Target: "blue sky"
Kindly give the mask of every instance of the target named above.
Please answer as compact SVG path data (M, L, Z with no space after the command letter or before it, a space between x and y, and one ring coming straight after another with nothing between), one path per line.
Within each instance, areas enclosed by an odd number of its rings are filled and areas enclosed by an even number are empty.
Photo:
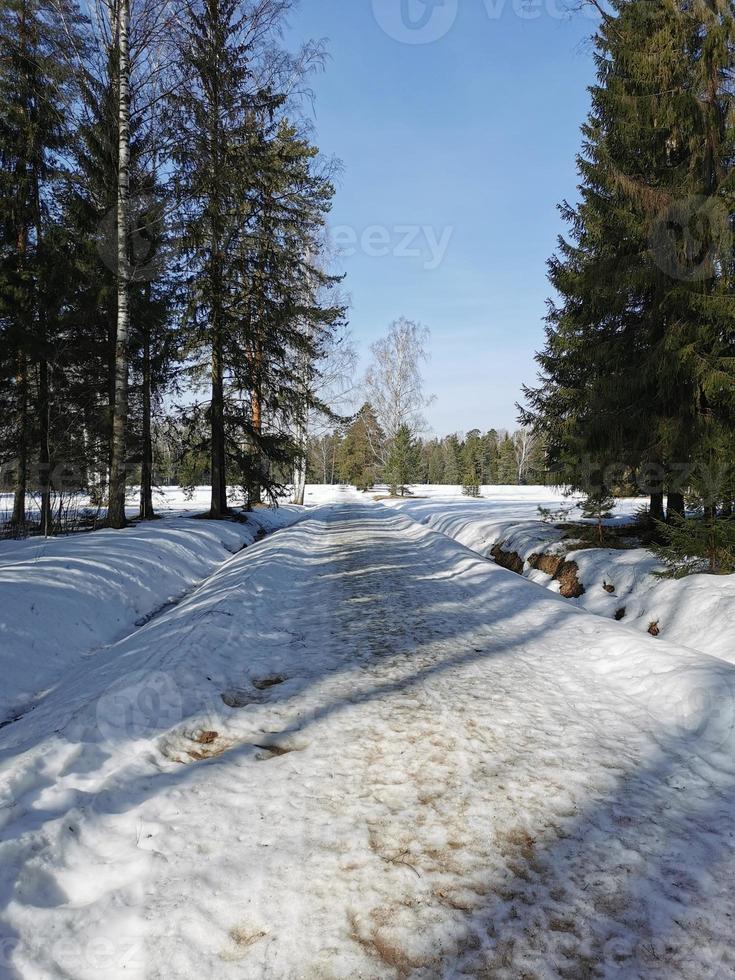
M329 55L326 71L314 79L316 140L325 154L339 156L343 164L331 220L345 253L340 262L351 299L352 333L364 360L368 347L400 314L422 322L431 329L431 360L425 371L427 390L437 395L427 414L432 430L439 434L472 428L513 427L521 383L535 379L534 351L543 343L543 319L548 289L545 264L563 227L555 207L560 200L576 198L575 156L580 146L579 126L587 113L593 69L589 40L595 21L579 13L565 18L555 0L441 0L365 0L304 0L290 22L293 38L327 38Z

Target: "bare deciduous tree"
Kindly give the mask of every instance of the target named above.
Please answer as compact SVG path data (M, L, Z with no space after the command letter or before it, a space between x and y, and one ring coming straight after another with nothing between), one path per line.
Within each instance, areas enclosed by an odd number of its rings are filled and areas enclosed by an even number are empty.
M517 469L518 484L523 483L529 468L536 445L537 437L530 428L521 428L514 433L512 437Z
M406 424L413 433L418 433L427 427L422 411L432 402L433 396L425 396L421 366L428 358L427 345L430 331L425 326L402 317L392 323L387 336L371 345L372 360L365 377L365 387L368 399L386 436L386 446L375 448L381 462L386 463L386 450L401 427Z

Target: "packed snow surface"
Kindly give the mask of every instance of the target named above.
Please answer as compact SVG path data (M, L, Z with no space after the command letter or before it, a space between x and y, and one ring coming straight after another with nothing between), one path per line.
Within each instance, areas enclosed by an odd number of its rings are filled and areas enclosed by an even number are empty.
M31 713L0 731L3 798L0 804L0 938L4 976L22 978L426 978L709 978L734 976L735 666L592 615L397 511L345 492L344 502L313 509L304 519L231 557L196 592L69 673Z

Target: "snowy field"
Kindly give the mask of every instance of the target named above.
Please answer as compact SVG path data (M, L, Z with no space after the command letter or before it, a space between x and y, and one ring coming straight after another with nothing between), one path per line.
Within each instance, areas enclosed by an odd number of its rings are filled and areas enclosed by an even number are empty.
M734 977L735 665L599 615L485 559L489 522L533 522L552 492L492 488L494 498L470 502L437 487L427 499L382 503L348 489L308 488L307 507L257 512L250 526L187 519L174 498L171 517L141 528L0 545L0 651L29 710L0 730L0 972L2 978L376 978L645 978L707 980ZM287 525L257 542L259 528ZM452 518L456 529L427 526Z

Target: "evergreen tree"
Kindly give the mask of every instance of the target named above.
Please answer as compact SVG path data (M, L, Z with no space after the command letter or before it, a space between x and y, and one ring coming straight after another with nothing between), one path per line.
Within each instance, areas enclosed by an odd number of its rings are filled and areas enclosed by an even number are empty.
M268 96L252 94L250 56L244 12L237 0L205 0L189 5L181 39L182 80L174 99L178 203L183 213L182 246L188 271L185 281L189 351L197 358L191 375L200 382L209 374L211 392L208 409L210 440L211 517L220 518L228 513L225 432L225 349L228 339L237 335L240 320L232 292L240 271L235 246L250 217L252 115Z
M322 295L338 281L317 267L323 228L333 192L331 182L315 168L317 152L283 116L288 101L278 82L291 87L303 71L303 61L290 58L272 48L287 5L277 0L251 5L235 0L201 0L189 7L180 53L184 72L175 100L179 202L184 211L183 242L187 267L186 300L193 376L201 381L208 373L211 393L207 410L211 435L211 516L220 517L227 513L227 470L246 490L250 504L258 502L263 488L274 498L303 447L292 437L299 421L314 403L308 378L324 348L324 334L342 322L343 308L322 303Z
M599 543L602 545L604 538L604 526L603 521L611 517L615 502L609 491L603 486L598 486L597 488L588 492L581 505L582 516L586 519L590 519L596 522Z
M354 485L358 490L367 490L376 483L380 472L377 449L383 444L384 436L371 405L367 402L360 410L354 421L347 429L337 454L337 470L341 481Z
M482 484L492 485L498 482L497 475L498 435L496 429L491 429L482 436L482 461L483 463Z
M425 445L426 467L426 482L431 485L439 485L446 482L445 469L445 460L441 443L434 439Z
M521 418L544 433L550 461L560 472L560 480L584 488L583 474L592 460L603 467L612 463L636 467L651 494L651 514L661 517L664 486L668 482L670 511L681 511L681 490L675 475L689 461L713 413L731 412L733 319L731 305L724 299L732 279L731 237L722 233L733 211L731 174L732 14L723 6L685 5L669 0L616 0L612 15L604 18L596 38L597 85L592 88L592 110L584 132L584 151L579 160L581 203L576 209L565 203L561 209L572 230L570 240L560 240L558 254L550 261L550 279L562 302L550 305L546 348L538 357L542 372L542 386L525 390L529 406Z
M699 449L687 481L686 501L692 513L677 515L666 525L659 523L660 544L652 543L653 551L668 565L670 576L679 577L693 572L706 570L712 573L735 572L735 522L732 515L732 500L735 483L735 432L721 428L717 431L710 427L708 443Z
M59 269L61 253L56 251L59 179L70 139L68 122L75 97L74 76L69 56L70 41L84 47L79 37L80 17L70 0L51 4L42 0L7 0L0 8L0 170L0 381L3 393L3 454L15 462L13 523L21 527L25 522L30 466L34 464L41 493L41 522L45 533L50 530L51 514L49 442L48 428L51 405L49 360L61 306Z
M461 449L462 467L462 479L463 493L468 496L478 497L483 474L483 467L484 447L479 429L473 429L467 435Z
M506 433L498 448L497 463L497 479L499 486L516 485L518 481L517 472L517 465L515 449L513 441L510 436Z
M452 434L445 438L443 445L444 455L444 481L446 485L456 485L460 484L462 477L462 469L461 446L460 442L456 434Z
M403 424L398 429L390 445L386 470L386 474L391 486L391 492L404 496L408 486L415 478L419 463L418 449L408 425Z
M479 498L480 494L480 485L475 480L471 474L467 474L462 485L462 493L466 496L475 498Z
M238 459L241 482L250 489L250 500L258 503L263 487L272 498L281 487L271 478L272 466L289 469L304 451L304 434L309 412L316 408L326 417L338 421L329 407L317 398L319 362L328 349L333 332L344 323L344 306L330 303L330 294L341 278L324 272L317 260L322 248L324 223L331 206L334 189L329 176L320 169L317 149L301 136L293 125L283 118L271 134L261 133L260 153L255 158L253 199L254 213L249 233L241 242L241 313L239 347L246 357L232 357L231 370L234 388L248 396L250 412L236 418L240 441L252 448ZM294 431L301 434L294 443Z

